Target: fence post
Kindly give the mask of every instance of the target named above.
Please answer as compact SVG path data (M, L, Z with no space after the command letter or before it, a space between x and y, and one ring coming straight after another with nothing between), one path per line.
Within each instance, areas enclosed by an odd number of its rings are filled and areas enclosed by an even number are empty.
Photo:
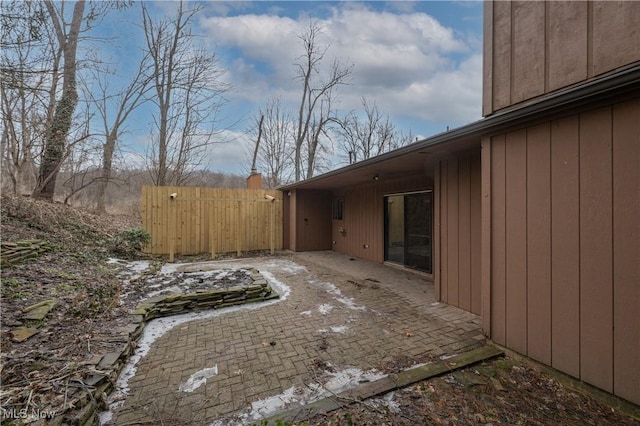
M275 228L274 230L275 214L275 203L271 201L270 206L270 249L271 255L273 255L275 250L274 243L274 236Z
M172 263L174 262L175 246L176 209L176 203L177 193L173 193L168 197L170 197L169 206L169 233L169 262Z
M242 256L241 245L243 231L244 219L242 213L242 201L238 200L237 203L237 215L238 219L237 221L236 238L236 242L237 256L240 257Z
M216 254L216 233L214 227L214 220L215 216L214 211L214 207L213 203L210 203L209 216L209 242L211 258L213 260L215 260Z

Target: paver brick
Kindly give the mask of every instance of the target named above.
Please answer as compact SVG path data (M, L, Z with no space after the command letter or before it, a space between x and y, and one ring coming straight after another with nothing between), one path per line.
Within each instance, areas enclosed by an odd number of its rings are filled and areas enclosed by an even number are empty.
M179 407L191 412L192 424L207 424L236 410L249 408L253 401L277 395L285 390L314 380L311 371L314 359L322 359L337 371L350 367L368 370L403 356L421 360L452 352L457 352L483 344L479 317L436 301L433 294L433 286L424 281L423 276L364 261L350 262L347 257L331 252L295 254L283 259L244 259L230 264L239 267L248 265L267 270L292 290L288 298L270 305L193 321L170 330L153 344L148 354L137 364L137 376L129 381L131 392L120 411L115 413L115 424L122 424L150 419L139 407L179 399ZM218 365L218 375L207 379L206 385L187 395L178 391L179 385L195 373L214 364ZM341 298L366 307L366 311L349 309L325 283L329 281L340 290ZM363 282L368 276L381 281L374 286L355 286L347 281ZM416 300L414 291L405 294L400 290L404 286L412 286L426 289ZM291 261L307 267L290 273ZM334 307L323 315L319 309L321 304ZM287 261L289 268L278 268ZM309 316L300 314L309 310Z

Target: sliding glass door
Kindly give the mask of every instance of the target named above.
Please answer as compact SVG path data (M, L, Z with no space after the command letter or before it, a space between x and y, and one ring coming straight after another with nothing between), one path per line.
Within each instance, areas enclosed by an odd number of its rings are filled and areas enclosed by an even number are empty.
M416 193L385 196L385 260L430 273L432 272L432 193L430 191Z

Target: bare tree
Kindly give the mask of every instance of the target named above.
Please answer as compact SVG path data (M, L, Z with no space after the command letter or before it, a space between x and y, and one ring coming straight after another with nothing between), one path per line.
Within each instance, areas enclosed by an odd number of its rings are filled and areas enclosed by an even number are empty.
M51 0L45 0L44 3L57 39L58 45L62 47L63 59L62 82L62 91L61 98L57 101L53 118L48 129L36 187L33 193L34 197L52 200L55 190L56 177L63 160L67 136L72 125L72 119L78 100L78 94L76 84L76 75L77 63L76 58L78 41L82 23L84 18L85 0L75 2L71 22L67 24L63 11L58 9Z
M184 2L180 2L175 18L154 21L144 2L142 2L143 25L146 41L146 48L151 59L153 70L153 86L155 90L153 101L157 107L153 125L153 141L150 147L149 156L151 163L149 167L154 183L158 185L183 184L205 159L208 148L213 144L217 124L216 119L218 111L224 101L224 93L228 90L228 86L220 80L225 71L219 66L217 57L204 49L195 46L195 36L191 33L190 24L201 8L197 6L191 9L185 9Z
M31 195L35 197L51 200L54 194L58 174L66 158L88 138L87 125L79 121L88 117L85 113L75 114L79 100L77 72L79 68L78 45L84 32L90 31L106 14L108 9L127 7L129 1L91 2L87 8L85 0L73 2L43 0L31 2L11 2L2 14L3 34L2 94L4 100L11 99L21 104L19 109L12 103L13 109L5 102L3 106L3 144L5 148L3 159L12 158L11 167L16 180L24 166L20 163L35 163L40 169Z
M38 100L33 96L33 92L25 90L20 83L14 80L15 75L7 75L0 79L0 109L2 117L2 132L0 136L0 142L2 149L2 155L3 173L8 174L12 183L12 191L16 194L30 194L35 184L35 165L33 157L36 146L41 137L44 122Z
M289 181L293 175L294 170L291 166L291 161L293 150L292 142L294 131L294 122L290 114L283 110L280 99L271 99L267 104L265 108L258 113L258 117L263 118L261 141L257 153L256 164L258 169L266 171L266 184L269 189L275 188Z
M40 156L47 130L53 118L62 49L55 41L51 28L47 23L47 15L42 2L3 2L1 18L1 47L0 110L2 121L2 130L0 138L2 145L3 172L9 175L14 193L31 193L35 187L36 167L35 159Z
M98 188L96 195L96 210L100 213L104 213L106 209L105 204L107 186L112 179L113 157L125 123L132 112L144 101L144 97L149 88L151 77L148 68L148 56L144 56L141 61L129 83L121 92L113 95L109 93L109 76L103 73L95 76L94 80L97 84L99 97L90 91L91 101L99 116L103 130L104 143L102 147L102 169L100 175L96 177Z
M312 177L314 172L315 158L320 142L320 136L325 134L327 124L338 119L331 107L332 101L336 95L335 89L339 86L347 84L352 71L352 66L343 66L337 59L331 65L327 76L322 77L321 66L329 47L320 47L317 40L323 29L315 23L310 23L306 32L298 37L303 45L304 53L297 64L297 77L302 83L302 91L296 126L294 160L296 182L301 179L303 170L302 163L303 146L307 144L306 178Z
M349 164L370 158L411 143L413 137L410 131L408 135L396 130L395 126L390 120L389 116L380 112L376 104L371 105L366 99L362 97L362 103L364 110L364 116L355 111L351 111L340 121L337 132L340 143L339 148L344 157L348 158Z

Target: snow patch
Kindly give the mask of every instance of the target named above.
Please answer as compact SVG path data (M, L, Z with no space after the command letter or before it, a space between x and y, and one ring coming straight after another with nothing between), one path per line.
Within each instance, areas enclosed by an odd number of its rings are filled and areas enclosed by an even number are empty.
M342 334L346 334L346 332L348 329L348 327L343 325L344 326L331 326L330 328L331 332L336 333Z
M353 298L349 297L343 295L340 289L339 289L333 284L329 282L321 282L317 280L309 280L310 284L319 286L333 296L335 300L344 305L349 309L361 311L366 311L367 309L365 306L356 304Z
M399 403L394 400L395 395L393 391L380 398L372 398L367 402L371 404L376 408L385 407L392 413L397 414L401 412L401 407Z
M177 273L179 268L184 265L173 263L165 263L162 267L159 272L159 274L164 275L168 275Z
M193 392L202 385L206 383L207 379L212 377L218 374L218 369L217 364L211 368L206 368L195 373L190 376L187 382L180 384L179 391L184 392Z
M452 354L445 354L440 356L439 358L440 360L444 360L452 358L456 356L458 354L454 353Z
M328 381L323 384L317 383L290 387L279 394L260 400L251 403L251 407L249 407L235 418L240 424L252 423L295 405L297 406L311 403L323 398L352 388L363 382L367 382L377 380L387 375L376 370L363 371L356 368L349 368L338 372L328 373L331 377ZM218 420L209 426L227 425L235 419L227 419Z
M265 302L234 306L215 310L211 310L199 312L194 312L155 319L147 323L139 340L135 351L122 370L117 380L114 392L109 397L108 401L109 407L109 412L100 413L100 419L109 417L111 412L124 403L124 400L129 393L128 381L136 375L138 362L148 353L153 343L168 331L181 324L197 320L212 318L229 313L240 311L249 311L254 310L277 303L285 299L290 293L291 289L268 274L267 278L271 287L280 295L280 299L273 299ZM107 422L100 420L102 425Z
M269 272L263 270L261 273L267 280L271 288L276 291L279 295L281 300L286 300L290 294L291 290L288 286L278 280Z
M306 311L304 311L300 312L300 315L306 316L310 316L312 313L312 311L310 310Z
M318 310L321 314L326 315L334 309L334 308L332 305L328 304L321 304L318 308Z
M147 271L150 267L150 263L147 261L128 261L120 259L114 258L110 258L107 260L107 264L118 265L124 267L117 275L118 277L127 278L129 279L123 279L123 285L128 285L132 280L139 279L142 275L143 272Z
M175 286L171 286L162 289L150 292L145 296L146 299L165 293L178 292L178 293L182 291L181 287Z
M306 267L300 265L292 261L286 260L277 260L265 263L264 266L270 268L276 269L283 272L293 274L308 271Z

